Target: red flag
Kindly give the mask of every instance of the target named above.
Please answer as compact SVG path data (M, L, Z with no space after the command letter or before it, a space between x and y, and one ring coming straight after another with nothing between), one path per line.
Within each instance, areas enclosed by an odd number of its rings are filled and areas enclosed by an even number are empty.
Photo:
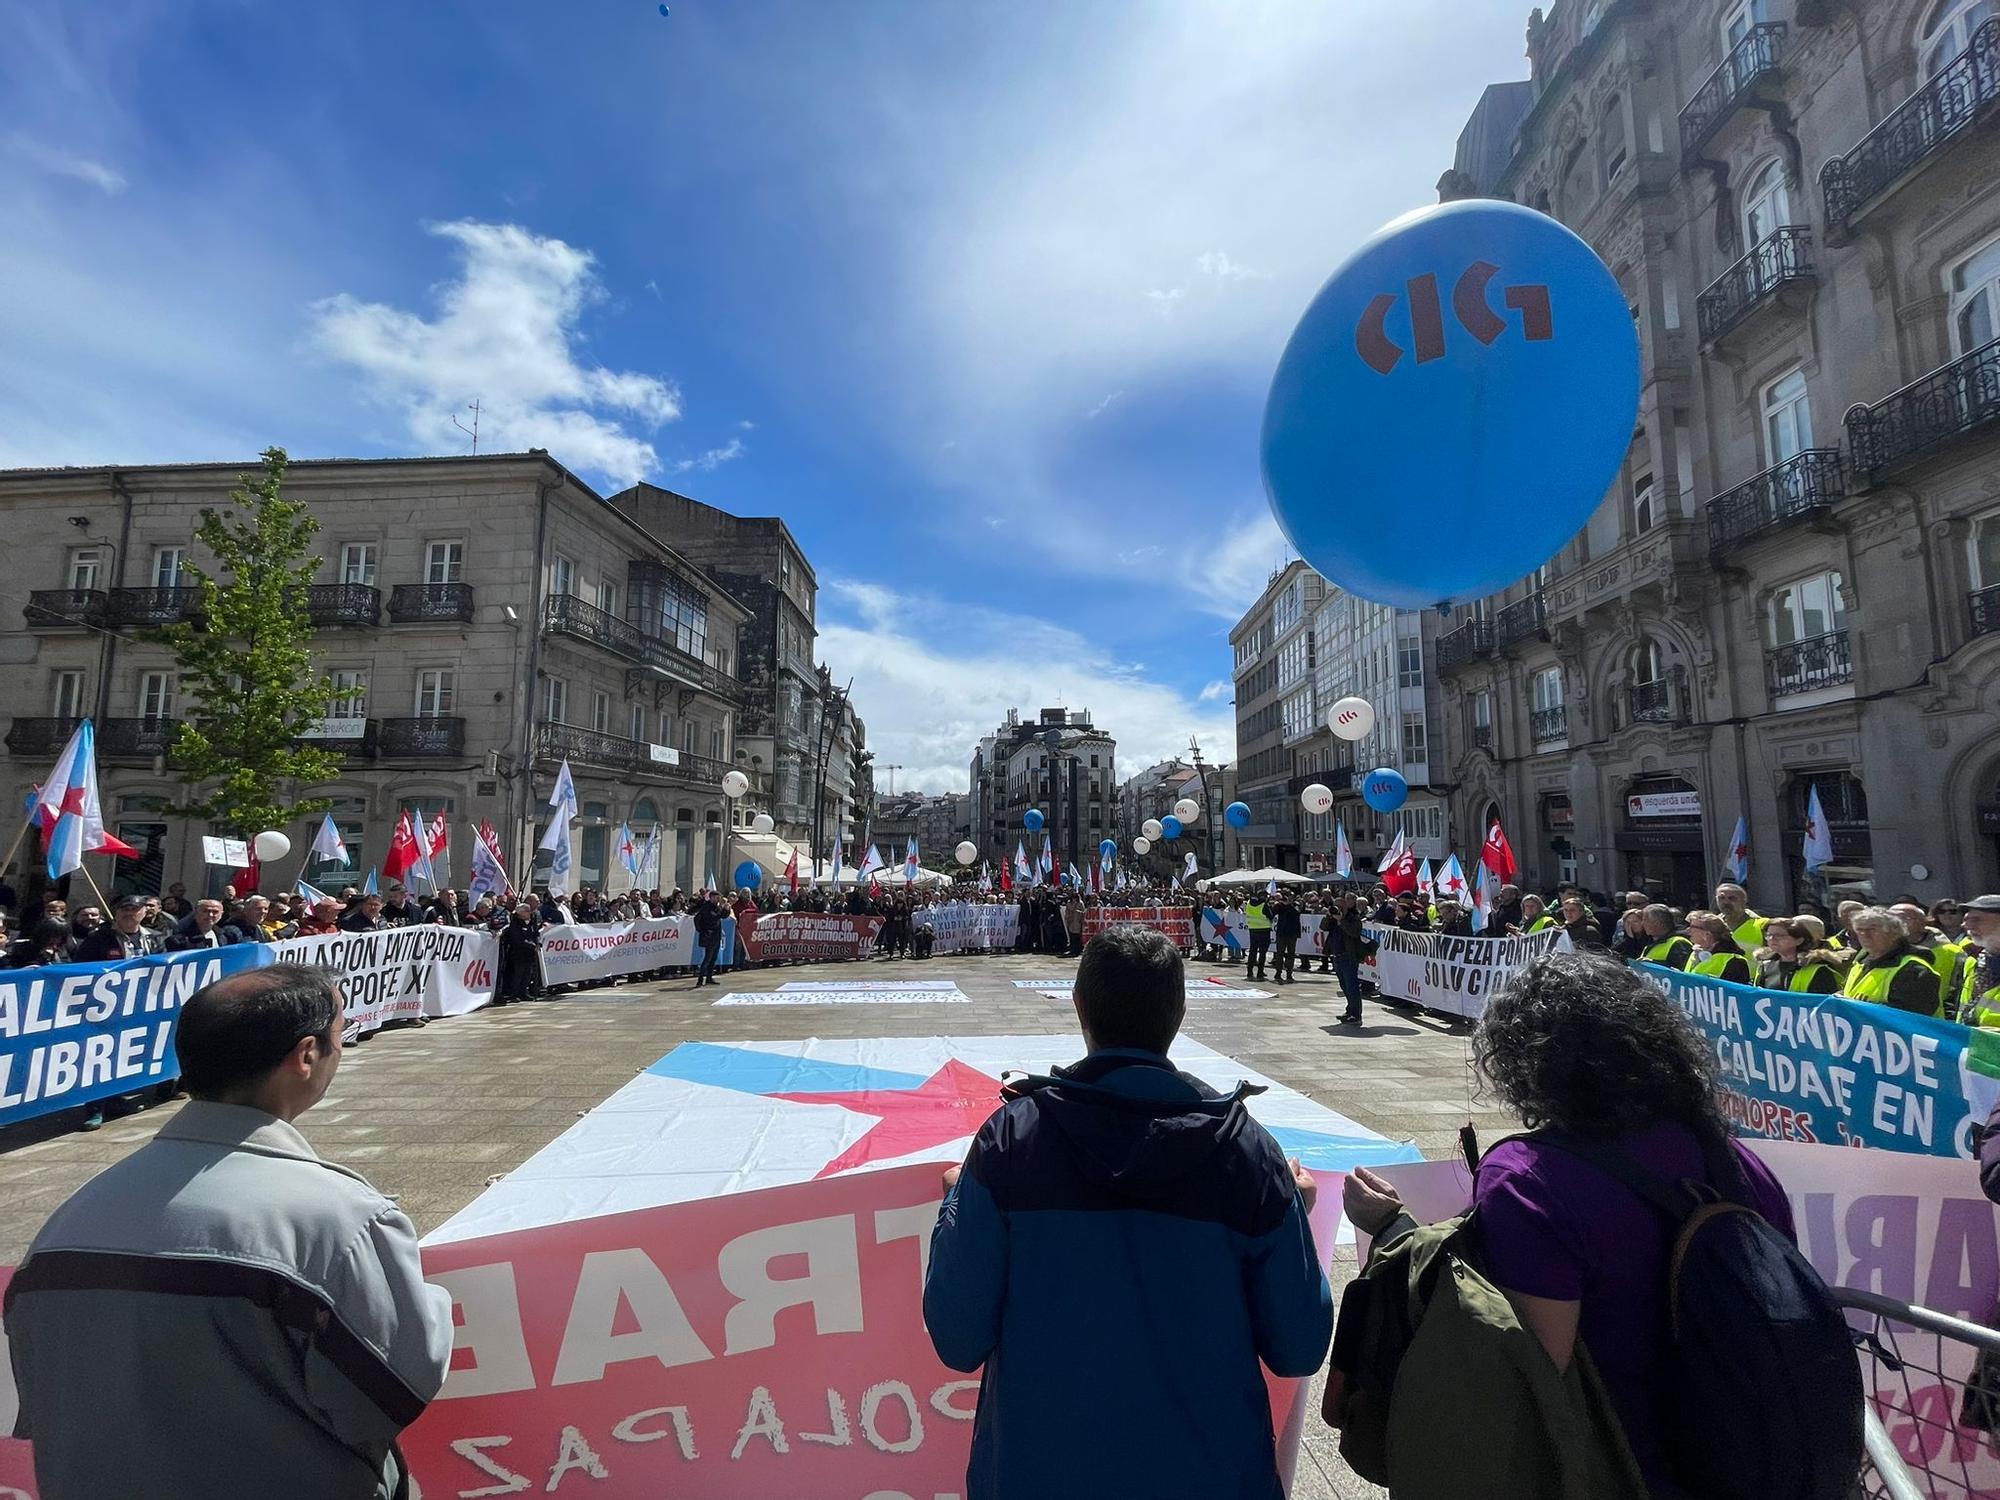
M1417 859L1413 849L1405 846L1400 854L1378 872L1379 880L1393 896L1417 890Z
M785 873L793 897L797 894L799 882L799 865L797 849L794 845Z
M434 857L445 850L448 842L448 827L446 814L441 810L432 821L428 833L427 854Z
M418 843L410 812L405 808L400 814L394 829L390 846L382 867L383 873L389 880L403 881L418 861Z
M1009 861L1003 858L1001 864L999 880L999 890L1004 893L1012 892L1012 881Z
M1500 823L1497 818L1491 825L1481 852L1481 861L1501 881L1512 882L1518 874L1518 863Z

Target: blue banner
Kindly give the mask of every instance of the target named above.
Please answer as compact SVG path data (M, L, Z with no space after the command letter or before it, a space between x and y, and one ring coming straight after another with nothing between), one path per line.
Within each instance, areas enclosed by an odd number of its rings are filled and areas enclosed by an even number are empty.
M1713 1045L1720 1066L1723 1108L1738 1134L1960 1158L1975 1155L1975 1135L2000 1097L2000 1034L1843 997L1766 990L1639 964L1678 1003Z
M0 971L0 1125L142 1089L179 1076L173 1040L178 1011L192 994L218 977L270 961L270 950L262 944L241 944L203 951L171 954L106 964L78 964Z

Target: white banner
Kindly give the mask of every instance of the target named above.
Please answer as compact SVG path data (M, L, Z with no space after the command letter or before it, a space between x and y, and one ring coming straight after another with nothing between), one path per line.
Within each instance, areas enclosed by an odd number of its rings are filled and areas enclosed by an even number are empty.
M579 983L676 966L691 966L696 962L694 921L691 914L610 924L552 926L544 932L541 956L544 980L550 984Z
M464 1014L488 1004L492 997L498 950L498 938L484 930L440 925L415 925L379 931L302 936L269 944L275 961L317 965L341 975L347 998L345 1034L350 1038L370 1033L390 1021Z
M1011 951L1017 939L1019 910L1014 904L983 904L956 902L924 908L913 914L914 924L929 926L937 938L932 952L939 955L966 952Z
M1413 1002L1433 1010L1471 1018L1483 1014L1488 997L1505 986L1526 963L1550 951L1571 949L1567 934L1557 927L1521 937L1456 937L1435 933L1406 931L1370 923L1365 931L1380 944L1372 966L1375 985L1384 1000Z

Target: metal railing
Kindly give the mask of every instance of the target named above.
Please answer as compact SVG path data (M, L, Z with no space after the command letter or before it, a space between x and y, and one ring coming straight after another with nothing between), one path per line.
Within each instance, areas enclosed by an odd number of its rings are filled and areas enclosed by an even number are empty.
M1503 607L1498 613L1496 622L1498 647L1504 648L1543 634L1546 626L1547 612L1545 597L1539 588L1529 596Z
M1817 273L1812 257L1811 230L1805 226L1784 226L1775 230L1719 276L1697 299L1698 326L1701 339L1708 344L1718 341L1787 285L1815 280Z
M731 767L725 762L706 756L570 725L544 724L537 727L536 758L552 762L565 760L597 767L635 772L677 782L719 789L721 779Z
M104 591L93 589L48 589L31 591L24 615L29 625L86 626L104 623L109 601Z
M1354 781L1355 768L1350 764L1316 771L1299 773L1290 778L1287 783L1288 793L1296 798L1306 787L1317 783L1327 786L1331 791L1339 792L1351 789Z
M2000 584L1971 592L1968 596L1968 608L1970 631L1974 636L2000 632Z
M200 590L192 586L172 586L141 588L114 588L108 591L107 622L119 626L158 627L196 618L199 612Z
M75 717L41 717L37 718L16 718L11 723L4 740L5 747L13 754L27 756L52 756L60 752L82 720Z
M385 718L377 721L375 742L377 753L384 758L457 758L465 754L465 719L457 716L421 716L401 718Z
M1807 449L1719 495L1705 507L1711 550L1720 550L1801 516L1828 509L1845 495L1845 479L1842 456L1838 449Z
M313 626L376 625L379 621L381 598L379 590L373 586L349 583L323 583L308 585L306 602L308 615Z
M1494 740L1493 725L1489 724L1474 724L1470 730L1470 739L1474 748L1491 752Z
M152 759L166 756L178 729L178 721L170 718L150 716L131 718L109 718L97 721L95 743L98 754L111 759Z
M1680 112L1679 127L1684 161L1692 160L1747 97L1756 84L1776 74L1786 27L1783 23L1768 22L1754 25L1707 79Z
M398 623L469 622L474 619L474 593L471 585L460 582L447 583L398 584L392 589L388 607L391 620Z
M1864 1456L1855 1494L1868 1500L1973 1500L1992 1491L1994 1393L1975 1378L1983 1363L2000 1359L2000 1331L1870 1291L1832 1286L1831 1299L1846 1311L1869 1400L1864 1410Z
M660 636L645 631L573 595L555 595L546 602L545 623L547 630L591 642L634 662L646 665L717 695L734 699L740 697L741 683L708 662Z
M2000 16L1983 22L1964 52L1944 66L1846 153L1828 160L1819 174L1828 229L1844 236L1876 201L2000 102Z
M1773 648L1766 653L1767 672L1773 697L1782 697L1841 685L1851 681L1853 674L1848 631L1840 630Z
M1438 666L1441 671L1450 670L1480 656L1491 654L1494 640L1493 626L1490 621L1474 619L1438 638L1437 647Z
M1958 438L2000 418L2000 340L1995 340L1933 371L1872 405L1856 405L1847 412L1844 423L1856 468L1872 480L1945 447Z
M1566 738L1567 732L1566 704L1534 709L1531 715L1531 726L1534 739L1537 743L1546 743Z
M1667 679L1634 684L1628 688L1627 697L1629 716L1632 722L1670 722L1674 719L1672 686Z

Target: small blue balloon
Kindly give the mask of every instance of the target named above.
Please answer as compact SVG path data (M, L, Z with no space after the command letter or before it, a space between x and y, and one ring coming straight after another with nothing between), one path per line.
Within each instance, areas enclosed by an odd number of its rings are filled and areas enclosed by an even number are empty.
M1303 559L1330 581L1369 601L1415 609L1476 599L1504 588L1547 562L1586 524L1627 458L1638 408L1640 357L1635 323L1619 285L1589 245L1554 219L1517 204L1468 199L1409 213L1382 229L1337 269L1309 306L1280 359L1266 406L1261 447L1265 485L1277 521Z
M1225 820L1230 827L1240 829L1249 826L1252 818L1252 811L1246 803L1237 800L1228 805L1224 811Z
M753 861L745 860L738 865L733 874L734 885L739 889L755 890L761 885L763 874L762 868Z
M1370 808L1383 813L1392 813L1403 806L1408 796L1408 785L1404 777L1396 770L1384 767L1367 772L1362 785L1363 800Z
M1162 835L1168 840L1177 840L1183 832L1183 826L1180 820L1175 816L1170 814L1161 819Z
M1117 845L1114 840L1108 838L1100 842L1099 851L1102 858L1107 859L1114 857L1117 851Z
M663 3L658 6L659 14L663 17L668 17L670 13L668 5Z
M1038 809L1030 808L1024 813L1023 820L1026 830L1032 832L1039 831L1044 827L1045 817Z

